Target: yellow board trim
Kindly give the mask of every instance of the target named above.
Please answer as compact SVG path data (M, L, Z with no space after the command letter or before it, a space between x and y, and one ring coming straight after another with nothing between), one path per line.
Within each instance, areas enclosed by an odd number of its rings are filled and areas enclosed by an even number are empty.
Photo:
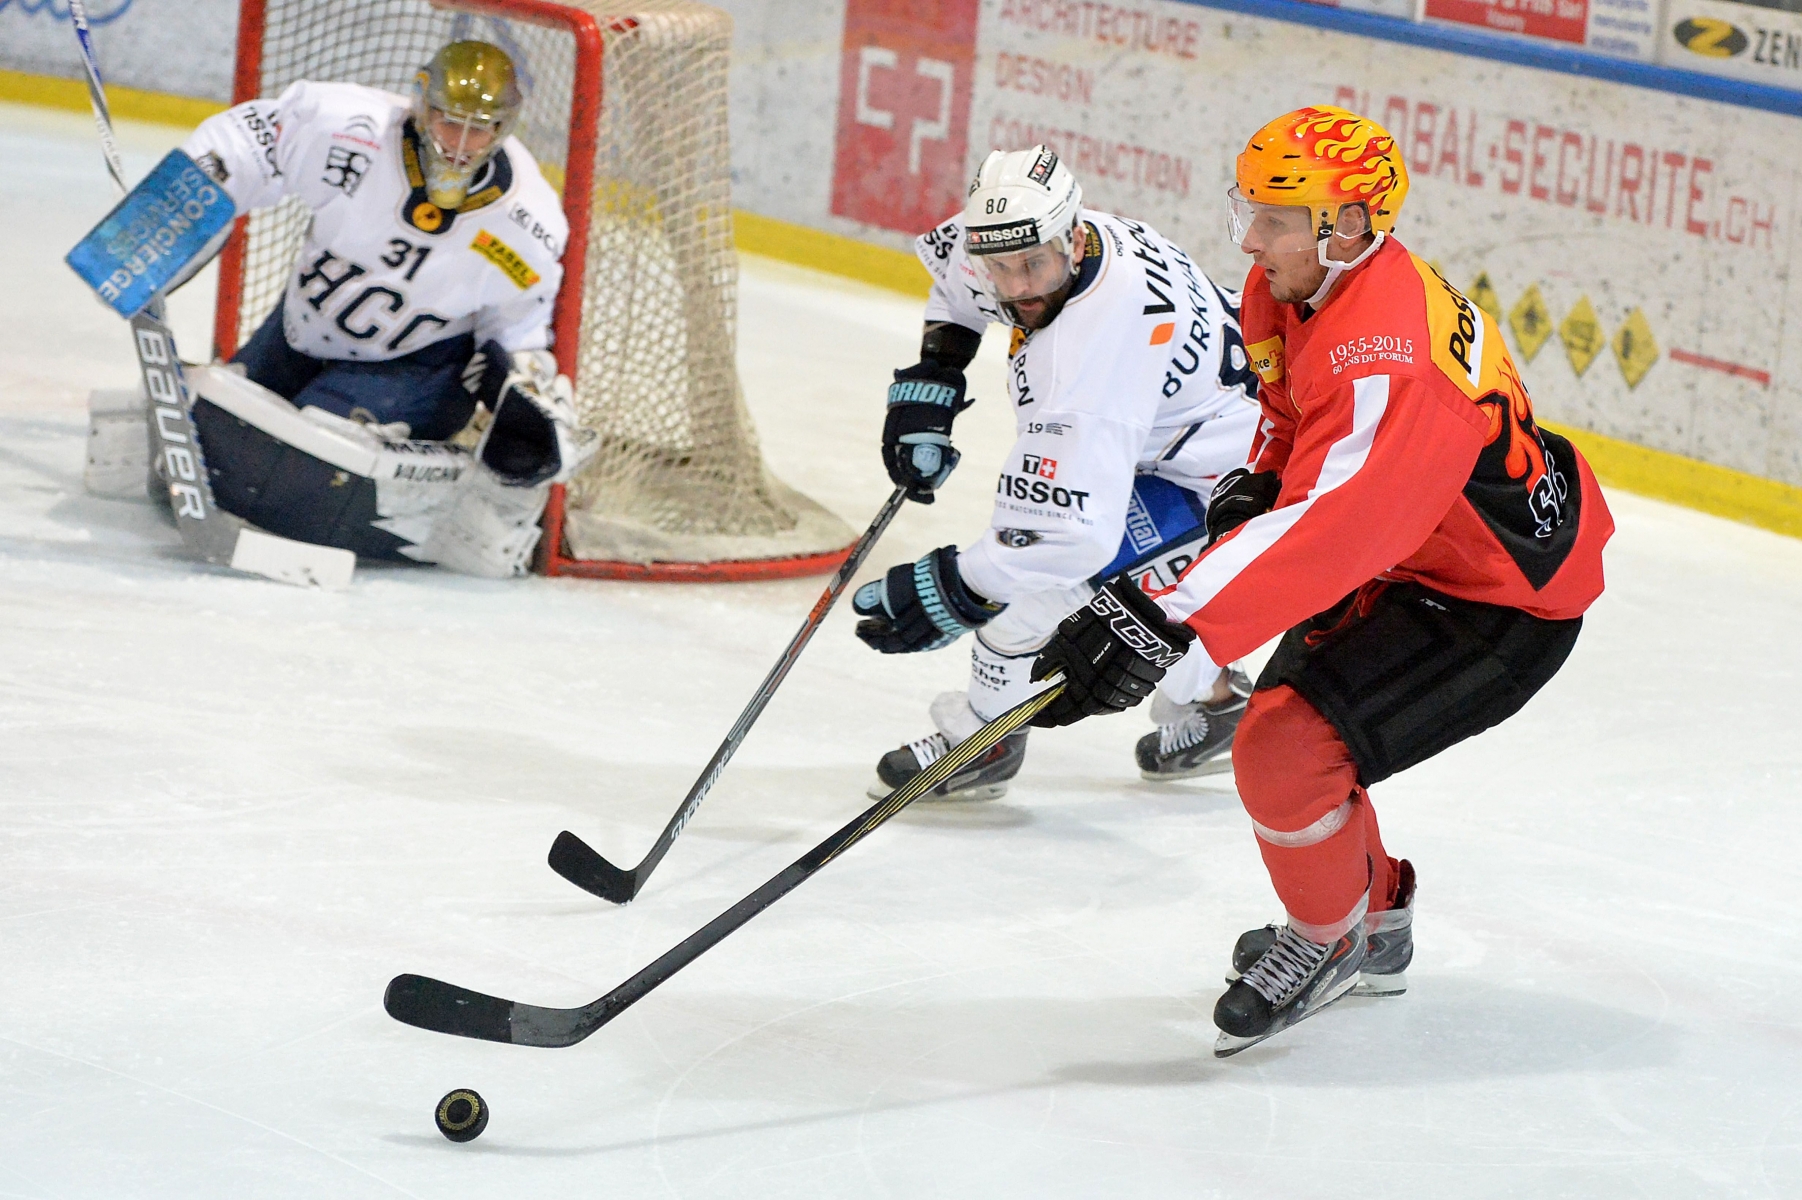
M931 276L912 254L740 210L734 210L735 240L739 251L769 257L869 283L923 299L930 293Z
M106 90L109 110L115 118L166 124L192 128L208 117L225 110L228 106L214 101L173 95L108 84ZM88 112L90 105L85 81L0 69L0 100Z
M1545 423L1545 427L1568 438L1579 448L1601 482L1609 487L1675 503L1793 537L1802 537L1802 488L1587 431Z
M1802 488L1586 431L1546 424L1578 445L1601 481L1609 487L1675 503L1794 537L1802 537ZM931 277L911 254L735 209L736 242L740 251L786 261L866 282L915 297L927 296ZM217 102L108 85L109 104L116 117L190 127L227 107ZM82 111L89 109L85 84L81 81L0 69L0 100Z

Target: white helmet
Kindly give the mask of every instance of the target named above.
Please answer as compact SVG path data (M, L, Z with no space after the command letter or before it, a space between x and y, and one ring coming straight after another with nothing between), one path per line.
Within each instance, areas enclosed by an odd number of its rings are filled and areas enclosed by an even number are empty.
M980 286L1015 324L1040 329L1057 314L1071 284L1080 255L1076 233L1083 205L1080 185L1054 152L1042 145L1023 151L992 151L973 180L964 211L965 246Z

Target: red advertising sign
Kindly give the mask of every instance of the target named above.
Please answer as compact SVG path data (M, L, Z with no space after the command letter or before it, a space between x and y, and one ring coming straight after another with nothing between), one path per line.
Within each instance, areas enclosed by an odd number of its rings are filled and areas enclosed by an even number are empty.
M1527 36L1552 39L1582 45L1585 41L1590 0L1425 0L1424 16L1428 19L1444 20Z
M832 200L833 213L908 234L920 234L960 207L967 184L965 163L979 0L849 0L845 21Z

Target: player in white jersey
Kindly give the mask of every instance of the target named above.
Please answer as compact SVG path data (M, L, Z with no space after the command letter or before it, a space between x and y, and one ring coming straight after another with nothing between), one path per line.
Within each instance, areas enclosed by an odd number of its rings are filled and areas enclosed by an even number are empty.
M366 555L434 560L488 575L521 570L549 481L565 477L585 456L589 440L577 427L568 385L548 351L567 225L558 197L513 129L522 101L509 56L490 43L467 41L446 45L421 72L413 98L349 83L297 81L278 98L249 100L203 122L182 147L246 211L297 198L312 214L279 304L231 360L256 389L202 372L195 414L220 504L228 510L284 536L348 547ZM473 462L448 458L441 444L469 426L479 402L496 413ZM362 436L379 460L362 492L343 488L344 441ZM421 482L457 485L434 499L398 493ZM269 392L306 414L310 427L267 405Z
M963 549L946 546L858 590L859 636L885 654L931 650L975 630L968 688L939 696L930 707L936 731L883 757L873 795L899 785L1038 687L1027 678L1035 655L1065 615L1092 597L1096 582L1124 571L1167 587L1206 542L1207 498L1219 477L1245 463L1257 425L1256 380L1238 335L1236 293L1219 288L1175 245L1141 222L1083 208L1079 184L1057 156L1042 146L1027 151L990 153L961 213L919 239L916 252L933 276L919 365L895 372L884 436L884 460L893 481L927 504L959 459L949 440L953 417L966 406L964 373L989 322L1012 325L1008 381L1019 437L1000 470L991 527ZM1249 679L1198 658L1166 676L1152 714L1159 728L1139 741L1136 758L1146 779L1167 779L1227 769L1232 733L1250 690ZM934 794L986 799L1001 794L1023 761L1026 733L1012 735Z

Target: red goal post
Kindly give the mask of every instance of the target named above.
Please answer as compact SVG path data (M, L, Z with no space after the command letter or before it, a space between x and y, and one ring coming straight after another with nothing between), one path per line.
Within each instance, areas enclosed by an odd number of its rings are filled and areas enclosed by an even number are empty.
M600 432L602 451L581 477L552 489L535 564L542 573L618 579L727 582L785 578L832 572L843 560L855 536L844 522L774 478L763 461L737 382L734 339L736 295L724 105L731 18L694 0L579 0L241 0L233 103L277 94L296 79L344 80L406 93L416 68L453 35L495 39L516 58L528 96L520 135L561 193L569 230L552 326L558 367L574 381L583 424ZM293 201L240 219L221 256L213 352L227 359L275 306L305 231L305 210ZM622 116L603 107L605 73L631 98ZM701 94L664 97L683 86ZM655 142L654 160L639 146Z

